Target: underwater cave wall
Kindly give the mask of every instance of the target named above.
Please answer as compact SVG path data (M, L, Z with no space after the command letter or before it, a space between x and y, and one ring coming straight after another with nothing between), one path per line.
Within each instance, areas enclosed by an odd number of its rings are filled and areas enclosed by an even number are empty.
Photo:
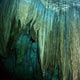
M39 40L39 44L40 52L41 64L42 70L44 73L46 69L51 66L52 67L59 66L60 71L60 75L62 72L62 76L61 74L63 80L69 80L67 79L72 80L72 79L74 80L78 80L79 78L79 53L80 55L79 47L80 49L79 32L80 34L79 27L80 22L79 19L80 21L79 15L80 17L79 12L80 14L79 7L80 9L79 5L80 5L78 1L74 1L62 3L56 4L55 2L55 5L48 7L50 6L46 6L43 4L39 4L40 6L39 5L38 7L38 2L42 3L39 1L37 1L37 6L38 16L43 16L39 18L39 21L42 21L41 24L39 28L39 36L38 34ZM37 26L39 25L38 23ZM42 11L39 11L40 10Z
M14 16L15 16L16 10L17 9L15 9L17 5L16 0L10 1L12 0L3 0L2 2L1 0L0 8L0 12L1 10L0 15L0 54L2 54L3 55L6 51L6 47L10 33L11 27L11 22ZM5 53L5 55L6 55L6 54Z
M32 19L34 20L32 21L31 25L35 22L33 28L36 33L38 41L39 47L40 52L39 52L41 64L41 67L44 74L47 68L49 68L49 69L53 67L59 66L59 75L61 79L62 80L79 80L80 76L80 58L79 60L80 54L80 36L79 38L80 32L80 2L77 2L80 0L76 0L76 2L75 2L72 0L69 2L71 0L69 0L65 3L56 3L56 2L50 5L50 3L45 3L40 0L5 0L5 1L3 0L3 2L1 2L3 6L3 9L0 8L1 9L0 20L0 54L3 55L5 54L6 56L6 48L8 44L9 39L11 35L13 40L15 40L16 37L15 36L17 34L22 30L25 29L27 23ZM16 33L15 31L17 27L18 32ZM33 32L31 35L34 37ZM31 29L32 26L30 26ZM14 35L13 34L14 32Z
M29 21L31 20L26 21L27 16L28 12L28 5L31 5L24 2L27 2L24 0L1 0L0 5L0 53L1 55L5 55L6 57L6 52L7 44L8 46L10 45L10 48L13 43L11 43L14 42L15 42L17 36L21 31L22 30L24 29L28 21ZM8 44L8 42L11 40L12 38L12 41L10 44L9 42L9 45Z

